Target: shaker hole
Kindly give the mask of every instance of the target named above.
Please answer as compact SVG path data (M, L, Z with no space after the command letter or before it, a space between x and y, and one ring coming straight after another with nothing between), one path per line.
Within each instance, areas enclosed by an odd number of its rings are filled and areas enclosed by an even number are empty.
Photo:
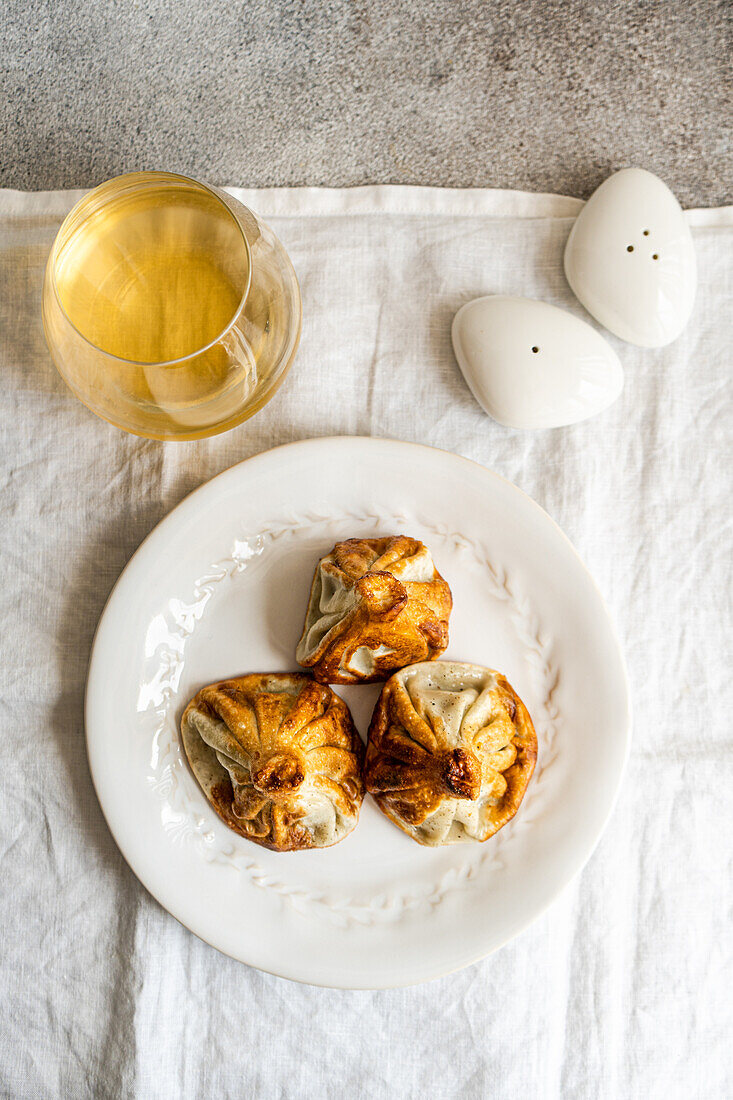
M655 252L652 256L653 261L654 260L658 260L659 259L659 255L656 253Z
M643 235L645 236L649 236L649 231L648 229L644 229L643 231Z
M539 347L537 346L533 346L531 350L532 350L533 353L538 353L539 351Z
M628 247L627 245L627 252L631 252L630 253L634 251L634 247L633 245L629 245Z

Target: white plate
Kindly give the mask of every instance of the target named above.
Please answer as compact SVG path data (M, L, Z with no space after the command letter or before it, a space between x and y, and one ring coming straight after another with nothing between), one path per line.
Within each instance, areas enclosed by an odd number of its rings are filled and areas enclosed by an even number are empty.
M184 500L146 539L119 579L97 629L87 684L86 719L89 760L97 794L114 837L137 877L172 915L219 950L267 971L300 981L347 988L377 988L417 983L465 966L496 949L535 918L588 859L609 816L622 775L630 737L629 697L623 658L599 591L569 542L544 511L514 486L469 460L426 447L378 439L332 438L295 443L258 456L227 470ZM228 830L209 807L185 762L178 740L179 717L189 697L205 683L244 672L292 669L315 561L340 538L404 532L425 540L455 596L447 657L502 669L530 709L538 732L540 760L516 819L485 844L429 849L417 845L382 816L367 795L356 831L332 849L281 854L262 849ZM341 689L364 736L378 685Z

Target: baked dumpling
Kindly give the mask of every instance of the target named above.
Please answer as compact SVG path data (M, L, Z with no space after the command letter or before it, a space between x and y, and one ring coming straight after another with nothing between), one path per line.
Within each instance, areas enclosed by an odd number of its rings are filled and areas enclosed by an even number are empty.
M365 769L365 785L387 817L421 844L433 846L465 841L485 841L515 816L537 761L537 741L533 725L525 706L502 674L478 665L453 662L425 662L406 667L393 675L384 686L370 722Z
M327 683L350 684L385 680L396 668L438 656L448 645L448 622L452 606L450 587L437 571L427 547L419 540L403 536L375 538L356 538L337 543L331 552L319 561L313 579L303 632L295 652L299 664L310 669L317 680Z
M261 845L279 851L333 846L356 827L364 792L362 774L364 748L345 703L326 686L301 673L249 674L202 688L186 707L181 722L182 740L192 771L217 814L232 830Z

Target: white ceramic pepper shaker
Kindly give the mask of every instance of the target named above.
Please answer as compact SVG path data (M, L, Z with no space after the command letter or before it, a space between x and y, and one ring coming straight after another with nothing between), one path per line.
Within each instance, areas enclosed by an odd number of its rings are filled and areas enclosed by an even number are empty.
M695 254L691 234L679 204L670 189L656 175L638 168L630 168L615 173L596 190L578 215L566 245L564 262L567 279L578 299L599 323L627 342L645 347L661 347L676 339L687 324L693 308L697 282Z

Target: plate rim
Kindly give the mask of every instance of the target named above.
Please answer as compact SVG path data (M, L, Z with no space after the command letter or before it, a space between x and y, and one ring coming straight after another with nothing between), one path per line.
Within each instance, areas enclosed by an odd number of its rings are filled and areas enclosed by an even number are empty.
M629 759L633 730L633 709L627 663L616 623L596 580L570 539L550 514L532 497L509 479L475 460L446 449L389 437L340 435L320 436L291 441L256 453L229 466L190 491L155 524L133 552L111 588L97 622L90 649L84 693L85 746L92 783L99 806L114 843L133 875L163 910L191 933L218 952L272 976L320 988L371 990L414 987L459 971L489 957L523 932L544 914L564 891L576 880L591 858L607 828L616 806ZM425 977L355 984L353 979L342 983L305 978L244 960L223 950L168 909L148 880L138 873L111 824L100 793L92 760L90 726L95 658L101 625L126 576L148 543L173 521L173 516L192 507L196 497L220 479L228 478L238 468L264 460L278 452L324 445L376 444L437 454L479 470L481 475L500 482L549 522L589 581L603 611L614 647L624 694L624 729L618 733L623 739L623 751L613 792L605 815L586 844L576 865L547 895L542 904L490 948L472 953L471 957L452 966L445 966Z

